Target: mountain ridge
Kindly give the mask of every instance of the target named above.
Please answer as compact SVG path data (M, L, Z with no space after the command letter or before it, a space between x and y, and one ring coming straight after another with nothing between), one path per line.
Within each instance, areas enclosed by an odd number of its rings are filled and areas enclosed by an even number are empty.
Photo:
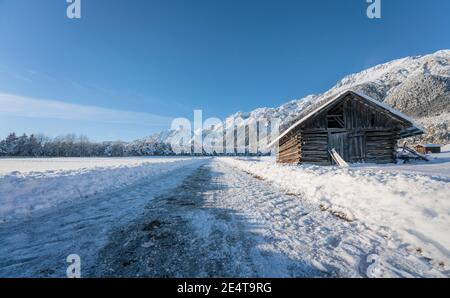
M311 94L299 99L292 100L277 107L270 108L264 107L255 109L249 112L243 112L239 111L231 115L227 119L239 120L242 126L252 121L277 118L281 120L281 132L297 119L300 112L312 104L316 104L329 97L350 89L363 93L379 101L383 102L409 116L425 127L426 132L423 136L415 137L412 142L436 142L445 144L449 142L450 110L450 49L444 49L428 55L404 57L374 66L359 72L347 75L337 82L332 88L321 94ZM167 143L175 132L171 130L149 137L153 141ZM223 129L219 125L215 130ZM212 130L204 130L204 134Z

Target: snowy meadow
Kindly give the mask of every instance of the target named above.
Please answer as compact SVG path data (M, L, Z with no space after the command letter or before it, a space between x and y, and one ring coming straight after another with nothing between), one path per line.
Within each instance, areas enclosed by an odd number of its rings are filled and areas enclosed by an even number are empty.
M151 179L185 166L194 162L193 158L171 157L164 158L152 157L140 157L138 158L48 158L26 159L20 158L0 159L0 222L30 214L38 210L53 207L64 201L74 201L87 198L102 192L110 192L136 183L143 179Z

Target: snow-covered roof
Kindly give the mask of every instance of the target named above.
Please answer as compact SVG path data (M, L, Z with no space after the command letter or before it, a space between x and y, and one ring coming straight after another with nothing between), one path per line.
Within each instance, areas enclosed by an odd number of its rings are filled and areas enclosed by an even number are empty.
M443 146L439 144L420 144L417 146L422 146L428 148L439 148Z
M271 147L277 143L281 138L285 136L291 131L307 120L311 118L323 109L329 106L348 95L353 94L374 104L387 111L397 117L411 124L411 127L408 128L401 131L400 134L402 137L406 137L415 135L420 134L424 132L424 128L421 126L415 123L413 119L389 106L366 95L360 92L352 90L346 90L338 95L324 100L324 103L307 114L288 128L278 137L267 146Z

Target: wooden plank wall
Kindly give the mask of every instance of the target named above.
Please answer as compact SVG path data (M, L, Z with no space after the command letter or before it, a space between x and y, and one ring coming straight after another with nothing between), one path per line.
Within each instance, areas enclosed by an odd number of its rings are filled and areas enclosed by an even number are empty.
M348 161L352 163L357 162L364 162L366 158L367 154L366 149L367 148L366 143L366 137L365 132L356 132L352 133L348 133Z
M301 162L309 163L319 165L330 165L330 159L328 151L328 133L325 131L309 131L307 132L302 132L300 136L301 142Z
M346 129L382 128L386 128L393 127L394 123L392 118L383 113L367 104L360 101L361 100L353 99L354 100L349 100L344 103L344 110L346 122Z
M300 148L301 144L300 141L300 137L298 133L296 133L289 136L284 137L280 142L279 149L277 156L277 162L282 163L298 164L300 161Z
M390 130L376 130L372 131L366 131L366 162L373 163L393 163L395 160L395 152L397 148L397 142L400 138L398 132Z

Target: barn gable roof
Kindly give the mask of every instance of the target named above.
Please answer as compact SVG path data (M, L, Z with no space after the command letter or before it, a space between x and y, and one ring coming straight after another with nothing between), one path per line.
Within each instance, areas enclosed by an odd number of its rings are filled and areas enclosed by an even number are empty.
M355 95L363 100L373 104L384 110L390 114L394 117L403 121L409 124L410 126L400 132L400 136L404 138L424 133L424 128L414 122L414 120L397 110L360 92L352 90L347 90L336 96L331 96L307 108L299 117L300 119L288 128L278 137L267 146L271 147L277 143L281 138L285 136L294 129L309 119L312 118L320 112L335 103L344 98L348 95Z

